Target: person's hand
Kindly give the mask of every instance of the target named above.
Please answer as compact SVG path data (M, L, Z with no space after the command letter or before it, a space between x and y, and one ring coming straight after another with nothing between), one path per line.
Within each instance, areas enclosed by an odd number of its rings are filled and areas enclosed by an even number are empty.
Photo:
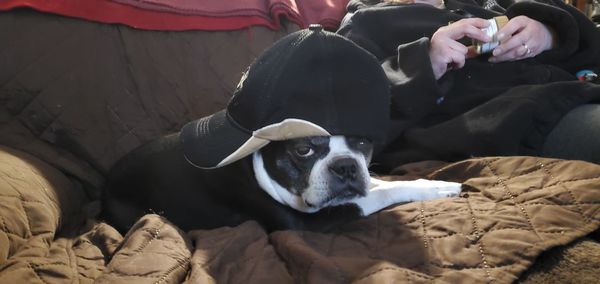
M510 19L508 23L501 29L497 32L497 38L501 44L493 50L492 56L488 60L492 62L513 61L536 56L542 52L551 49L553 40L551 32L544 24L525 16L519 16Z
M457 41L465 36L474 39L484 42L488 42L492 39L481 30L489 25L489 21L479 18L468 18L460 20L438 29L433 35L430 41L430 47L429 54L432 67L435 78L438 79L450 69L458 69L464 66L469 48Z

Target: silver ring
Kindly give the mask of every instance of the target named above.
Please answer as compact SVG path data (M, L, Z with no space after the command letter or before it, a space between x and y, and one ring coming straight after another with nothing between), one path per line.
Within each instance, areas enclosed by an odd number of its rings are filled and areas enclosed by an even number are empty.
M530 48L529 48L527 44L524 43L523 46L524 47L526 48L526 55L528 55L532 52Z

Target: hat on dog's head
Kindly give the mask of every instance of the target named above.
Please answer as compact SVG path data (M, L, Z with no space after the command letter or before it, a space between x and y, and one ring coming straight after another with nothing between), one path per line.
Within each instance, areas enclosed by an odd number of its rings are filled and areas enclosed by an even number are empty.
M312 136L346 135L366 137L375 143L384 141L389 118L389 83L380 65L374 56L342 36L324 30L318 25L312 24L310 28L292 33L279 40L257 58L243 76L233 96L225 109L212 115L190 122L183 127L180 135L186 159L199 168L214 168L223 166L245 157L273 141Z

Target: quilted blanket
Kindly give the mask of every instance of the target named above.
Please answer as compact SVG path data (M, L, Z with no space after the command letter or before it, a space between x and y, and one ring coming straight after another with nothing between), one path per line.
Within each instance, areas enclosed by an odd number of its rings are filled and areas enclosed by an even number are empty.
M93 221L93 216L88 214L88 226L77 228L69 227L75 216L86 216L86 204L76 193L80 191L62 174L30 155L4 147L0 151L0 159L7 161L0 166L0 283L50 283L83 282L114 283L291 283L295 282L326 283L388 283L392 282L511 283L546 249L568 243L597 229L600 223L600 166L578 161L567 161L529 157L479 158L447 165L431 171L423 177L464 182L469 188L460 197L397 205L372 215L341 226L329 232L279 231L268 233L254 222L211 230L184 232L159 215L143 216L124 237L105 223Z

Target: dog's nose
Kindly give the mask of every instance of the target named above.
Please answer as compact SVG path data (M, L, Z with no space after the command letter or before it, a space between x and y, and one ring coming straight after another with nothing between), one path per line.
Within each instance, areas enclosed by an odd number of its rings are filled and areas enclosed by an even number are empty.
M342 158L332 163L329 167L329 171L337 177L342 180L355 180L356 178L358 165L355 159L349 158Z

